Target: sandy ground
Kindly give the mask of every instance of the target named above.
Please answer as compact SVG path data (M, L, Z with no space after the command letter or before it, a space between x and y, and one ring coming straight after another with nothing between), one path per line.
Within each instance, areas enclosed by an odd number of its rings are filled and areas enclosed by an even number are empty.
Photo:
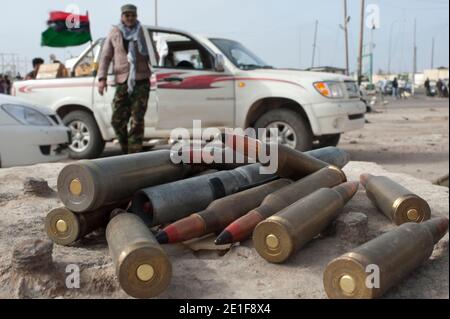
M72 247L54 246L53 254L54 270L32 275L26 280L20 281L20 287L12 278L11 256L14 245L26 238L47 238L43 231L46 212L62 204L55 194L49 198L41 198L23 193L23 183L26 177L39 177L47 180L51 188L56 189L56 177L66 163L57 163L18 168L0 169L0 298L128 298L118 285L102 230L93 234ZM363 130L344 135L340 146L350 152L353 160L345 169L350 180L357 180L362 171L389 176L425 199L429 202L434 216L449 216L448 188L434 186L429 181L448 173L448 101L424 100L395 102L389 105L387 111L366 116L370 122ZM164 246L173 264L173 277L169 287L159 298L326 298L322 282L322 274L328 262L355 246L334 236L313 240L284 265L271 265L261 258L252 247L252 241L244 242L221 257L215 252L193 252L182 245ZM431 259L386 294L385 298L449 298L448 233L436 247ZM363 212L369 217L369 238L375 237L395 227L374 208L367 198L364 190L361 189L343 212ZM81 270L81 289L66 289L64 283L65 269L67 264L77 264ZM118 150L109 146L104 155L113 155Z
M375 109L381 113L368 114L367 118L370 123L366 125L364 129L344 134L339 146L350 153L352 160L374 162L391 171L404 173L431 181L448 174L449 170L449 103L448 99L421 98L396 101L390 101L387 106L376 106Z
M50 187L55 188L57 175L64 164L42 164L31 167L0 170L0 298L128 298L118 285L103 233L94 234L72 247L55 246L53 251L54 271L44 270L44 274L31 275L32 279L16 288L16 282L10 280L12 275L11 260L12 247L17 243L27 238L46 238L43 229L45 215L50 209L60 205L59 198L41 198L23 194L23 180L28 176L42 177L49 181ZM173 266L173 277L169 287L159 298L326 298L322 282L322 274L328 262L351 249L355 245L341 240L334 235L325 238L313 240L285 264L281 265L270 264L260 257L252 247L252 241L247 241L236 247L222 257L215 252L194 252L181 245L164 245ZM431 259L411 274L400 284L389 291L385 298L449 298L448 255L448 233L436 247ZM360 174L367 171L376 174L389 176L426 199L431 204L433 216L449 216L448 189L407 175L388 173L375 163L359 162L352 162L344 169L350 180L357 180ZM369 237L373 238L395 227L372 206L361 188L342 213L355 212L363 212L369 217ZM66 289L64 285L64 271L67 264L77 264L81 270L81 289ZM43 285L32 281L38 278L45 281Z

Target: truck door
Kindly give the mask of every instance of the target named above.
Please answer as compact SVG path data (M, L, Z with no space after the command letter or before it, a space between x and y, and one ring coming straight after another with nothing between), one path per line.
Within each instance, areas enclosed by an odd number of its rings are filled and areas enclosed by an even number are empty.
M94 110L96 115L97 121L101 121L102 125L107 132L107 139L111 140L117 137L111 124L111 122L113 111L112 104L116 89L115 77L113 73L113 63L111 63L108 73L107 81L108 85L108 91L102 96L99 94L97 89L98 85L98 79L95 80L93 95ZM151 138L158 119L156 99L156 88L153 84L149 96L148 108L145 117L145 129L144 138ZM99 47L96 57L96 63L99 65L101 53L101 49ZM150 55L154 54L150 49ZM103 47L103 40L100 46Z
M234 80L232 74L228 72L218 72L213 69L214 58L210 51L189 36L183 34L149 29L157 59L152 68L156 75L159 122L157 128L163 130L181 127L189 129L193 127L193 120L201 120L202 128L213 127L230 127L234 125L234 102L235 98L234 87Z

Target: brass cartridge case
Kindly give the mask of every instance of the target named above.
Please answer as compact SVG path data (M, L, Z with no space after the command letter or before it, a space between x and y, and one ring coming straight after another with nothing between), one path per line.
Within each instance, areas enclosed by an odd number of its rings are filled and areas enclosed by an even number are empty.
M359 183L355 182L350 182L342 184L331 189L327 188L323 188L300 200L289 206L278 213L259 223L256 227L253 234L253 242L256 250L263 258L270 262L277 263L281 263L285 261L308 242L318 235L338 216L347 202L353 197L357 190Z
M126 204L104 207L92 212L81 213L77 214L64 207L57 208L50 211L47 215L45 221L45 230L49 238L54 242L60 245L65 246L71 245L93 231L102 227L106 227L109 220L109 216L113 209L118 206L125 207Z
M119 202L131 196L140 189L182 179L195 169L184 165L176 165L172 163L169 149L157 151L91 160L86 160L71 164L63 168L58 177L57 185L59 197L66 207L72 211L78 213L92 211L103 206Z
M448 232L448 218L435 218L422 223L406 223L397 228L378 237L330 262L326 268L323 278L324 288L329 298L338 299L371 299L380 297L407 276L415 269L428 260L432 253L434 246Z
M110 252L121 287L129 295L136 298L149 298L157 296L165 290L170 282L172 274L172 268L168 257L156 240L148 228L139 217L133 214L125 213L116 215L109 223L106 232L106 236Z
M361 177L361 183L366 189L366 194L373 204L386 216L397 225L409 222L414 222L419 223L430 219L431 215L430 207L426 201L399 184L384 176L375 176L367 174L363 174Z

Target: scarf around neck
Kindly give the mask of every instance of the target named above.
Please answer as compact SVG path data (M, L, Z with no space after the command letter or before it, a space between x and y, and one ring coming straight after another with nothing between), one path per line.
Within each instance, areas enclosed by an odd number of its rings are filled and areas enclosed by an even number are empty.
M139 21L133 28L129 28L121 22L119 23L118 27L121 32L124 39L130 43L127 58L130 65L130 71L127 84L128 86L128 93L131 94L134 90L136 82L137 59L136 56L136 48L135 43L137 43L137 47L140 54L144 56L148 56L148 51L143 32L141 32L142 27Z

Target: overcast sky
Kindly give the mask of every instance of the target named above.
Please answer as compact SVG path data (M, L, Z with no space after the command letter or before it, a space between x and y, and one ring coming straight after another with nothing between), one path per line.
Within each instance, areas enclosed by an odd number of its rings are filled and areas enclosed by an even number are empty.
M195 33L231 38L241 42L270 64L279 67L305 68L311 66L313 37L315 20L319 19L316 64L344 67L344 33L339 27L343 20L342 0L325 0L319 1L299 0L159 0L159 22L161 26L177 28ZM387 70L390 40L392 44L392 71L411 71L413 58L413 22L417 19L418 69L430 68L432 36L436 38L435 57L435 66L449 66L449 8L448 0L366 0L368 4L379 4L381 19L381 27L374 32L375 52L375 70ZM40 33L45 30L49 12L53 10L65 10L69 4L77 4L83 12L88 10L91 17L91 27L94 39L106 35L112 24L119 22L120 8L127 0L38 0L16 0L1 2L0 37L0 53L17 53L30 59L36 56L42 56L46 61L51 53L55 53L61 60L80 52L81 48L55 49L40 47ZM348 0L350 20L350 61L352 71L356 68L359 26L360 0ZM139 7L140 21L145 24L154 24L154 0L129 0ZM366 29L365 38L370 41L370 30Z

